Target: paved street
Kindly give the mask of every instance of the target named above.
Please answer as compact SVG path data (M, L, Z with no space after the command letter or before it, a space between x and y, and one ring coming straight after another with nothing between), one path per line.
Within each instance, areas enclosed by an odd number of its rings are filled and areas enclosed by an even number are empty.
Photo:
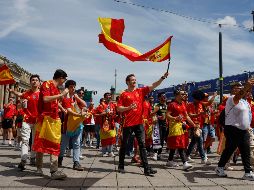
M214 171L215 163L217 163L218 157L216 154L209 155L213 164L209 167L199 164L200 159L196 158L196 164L194 164L194 168L187 172L182 171L181 167L176 169L168 168L165 165L167 154L163 155L162 161L150 161L151 165L159 171L154 177L147 177L142 174L142 169L134 164L130 164L130 158L126 159L127 166L126 167L126 174L120 174L116 172L118 157L112 158L99 156L99 151L94 149L87 149L83 150L83 154L86 158L80 163L87 168L82 172L72 170L72 158L65 158L63 163L64 167L60 169L68 174L68 179L63 181L51 180L49 170L49 155L45 156L44 177L35 176L35 167L28 166L26 171L20 172L17 167L17 165L20 160L19 151L15 151L14 148L10 148L6 145L0 145L0 185L1 189L68 189L107 189L124 189L128 188L137 189L144 189L148 190L153 189L172 189L183 190L188 189L195 190L216 189L214 190L227 189L233 190L236 189L246 190L254 189L254 182L247 181L239 179L243 176L243 169L239 162L234 171L228 172L229 178L220 178L215 175Z

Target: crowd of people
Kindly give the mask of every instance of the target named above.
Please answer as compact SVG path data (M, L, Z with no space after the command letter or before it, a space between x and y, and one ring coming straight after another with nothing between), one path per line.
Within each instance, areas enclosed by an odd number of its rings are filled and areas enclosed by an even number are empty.
M84 167L80 163L80 159L85 159L82 155L83 146L101 150L101 157L115 157L116 152L119 156L118 173L125 173L125 155L132 156L131 161L144 168L144 175L153 176L158 172L148 164L148 159L160 160L163 152L168 152L168 159L164 166L172 168L179 167L178 156L181 160L183 170L188 170L193 167L191 163L195 162L191 155L197 154L200 158L200 164L210 165L209 155L217 135L219 142L217 151L221 156L215 171L218 176L227 177L225 170L234 170L230 164L232 159L235 163L239 154L241 157L245 172L243 178L247 180L254 180L251 165L251 157L252 129L254 125L254 104L251 92L254 84L254 79L249 79L243 86L240 82L233 84L230 96L224 97L222 102L219 106L214 102L217 92L210 96L202 91L196 90L189 94L183 89L174 89L174 99L168 100L165 92L159 92L158 97L158 102L154 103L154 97L149 94L168 77L168 72L151 85L140 88L136 87L136 77L133 73L126 77L127 88L113 101L111 93L106 92L100 100L99 105L95 107L93 101L88 104L84 101L84 90L76 88L76 81L67 79L67 73L59 68L55 72L52 80L41 82L39 75L32 75L30 79L31 88L23 93L19 92L15 89L9 89L10 95L8 104L4 105L4 110L2 122L3 136L3 145L15 146L15 150L21 150L21 158L18 168L22 171L26 169L27 160L30 160L30 164L37 168L36 173L42 176L43 158L44 153L50 154L50 171L52 179L63 179L68 176L57 168L62 166L64 157L72 154L74 170L83 171ZM192 96L193 101L189 102L188 94Z

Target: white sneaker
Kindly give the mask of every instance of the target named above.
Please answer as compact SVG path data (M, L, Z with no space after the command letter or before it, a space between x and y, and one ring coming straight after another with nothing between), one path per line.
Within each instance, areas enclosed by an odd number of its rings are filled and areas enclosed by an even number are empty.
M179 166L176 162L172 161L168 161L166 164L166 166L173 167L178 167Z
M224 168L224 170L231 171L235 170L234 169L230 164L231 163L227 163Z
M193 167L192 165L187 162L186 161L183 165L183 170L187 170Z
M102 157L108 157L108 153L104 153L103 152Z
M107 155L110 157L115 157L114 153L112 152L111 152Z
M216 174L221 177L227 177L227 174L224 172L224 168L222 167L216 167L215 170Z
M188 155L187 160L189 163L195 163L195 160L191 159L190 155L189 157Z
M152 158L152 160L157 161L158 157L158 154L156 153L155 152Z
M245 173L243 177L242 178L242 179L252 181L254 181L254 175L252 171L249 172L251 173Z
M80 160L83 160L85 157L81 155L79 157Z
M201 160L201 164L210 165L211 165L211 162L206 158L203 160Z

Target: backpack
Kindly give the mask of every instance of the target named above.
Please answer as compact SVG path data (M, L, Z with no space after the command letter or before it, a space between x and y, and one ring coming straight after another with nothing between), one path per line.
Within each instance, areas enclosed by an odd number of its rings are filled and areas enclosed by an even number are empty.
M225 126L225 107L220 113L218 118L218 122L221 126Z
M227 116L228 116L230 112L234 107L236 105L232 106L227 114L228 115L226 115L225 108L223 109L219 115L218 121L220 125L224 127L225 125L225 120L226 116Z

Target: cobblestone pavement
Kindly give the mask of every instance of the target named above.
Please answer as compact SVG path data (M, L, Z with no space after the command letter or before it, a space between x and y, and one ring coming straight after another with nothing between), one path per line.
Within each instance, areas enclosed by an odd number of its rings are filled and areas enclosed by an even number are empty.
M62 170L68 175L67 179L62 181L52 180L49 177L49 156L45 154L44 163L44 177L36 176L35 173L35 168L27 165L27 170L22 172L18 170L17 166L20 160L20 152L6 145L0 145L0 188L3 189L59 189L125 189L129 188L134 189L144 189L148 190L155 189L197 190L216 189L214 190L227 189L233 190L235 189L248 190L254 189L254 182L246 181L241 179L244 172L240 162L234 167L236 170L227 172L229 177L225 178L222 178L215 176L214 169L219 158L217 154L208 154L213 164L209 166L202 165L199 158L195 157L194 167L189 171L183 171L181 166L177 168L169 168L165 166L167 155L165 153L160 161L155 161L149 160L149 163L159 172L153 177L147 177L143 175L143 169L130 162L130 158L126 159L126 174L120 174L116 172L118 160L118 155L114 158L108 157L101 157L98 150L90 148L82 151L85 159L80 162L85 167L85 171L75 171L71 168L73 167L72 158L64 158ZM178 158L179 165L181 164Z

